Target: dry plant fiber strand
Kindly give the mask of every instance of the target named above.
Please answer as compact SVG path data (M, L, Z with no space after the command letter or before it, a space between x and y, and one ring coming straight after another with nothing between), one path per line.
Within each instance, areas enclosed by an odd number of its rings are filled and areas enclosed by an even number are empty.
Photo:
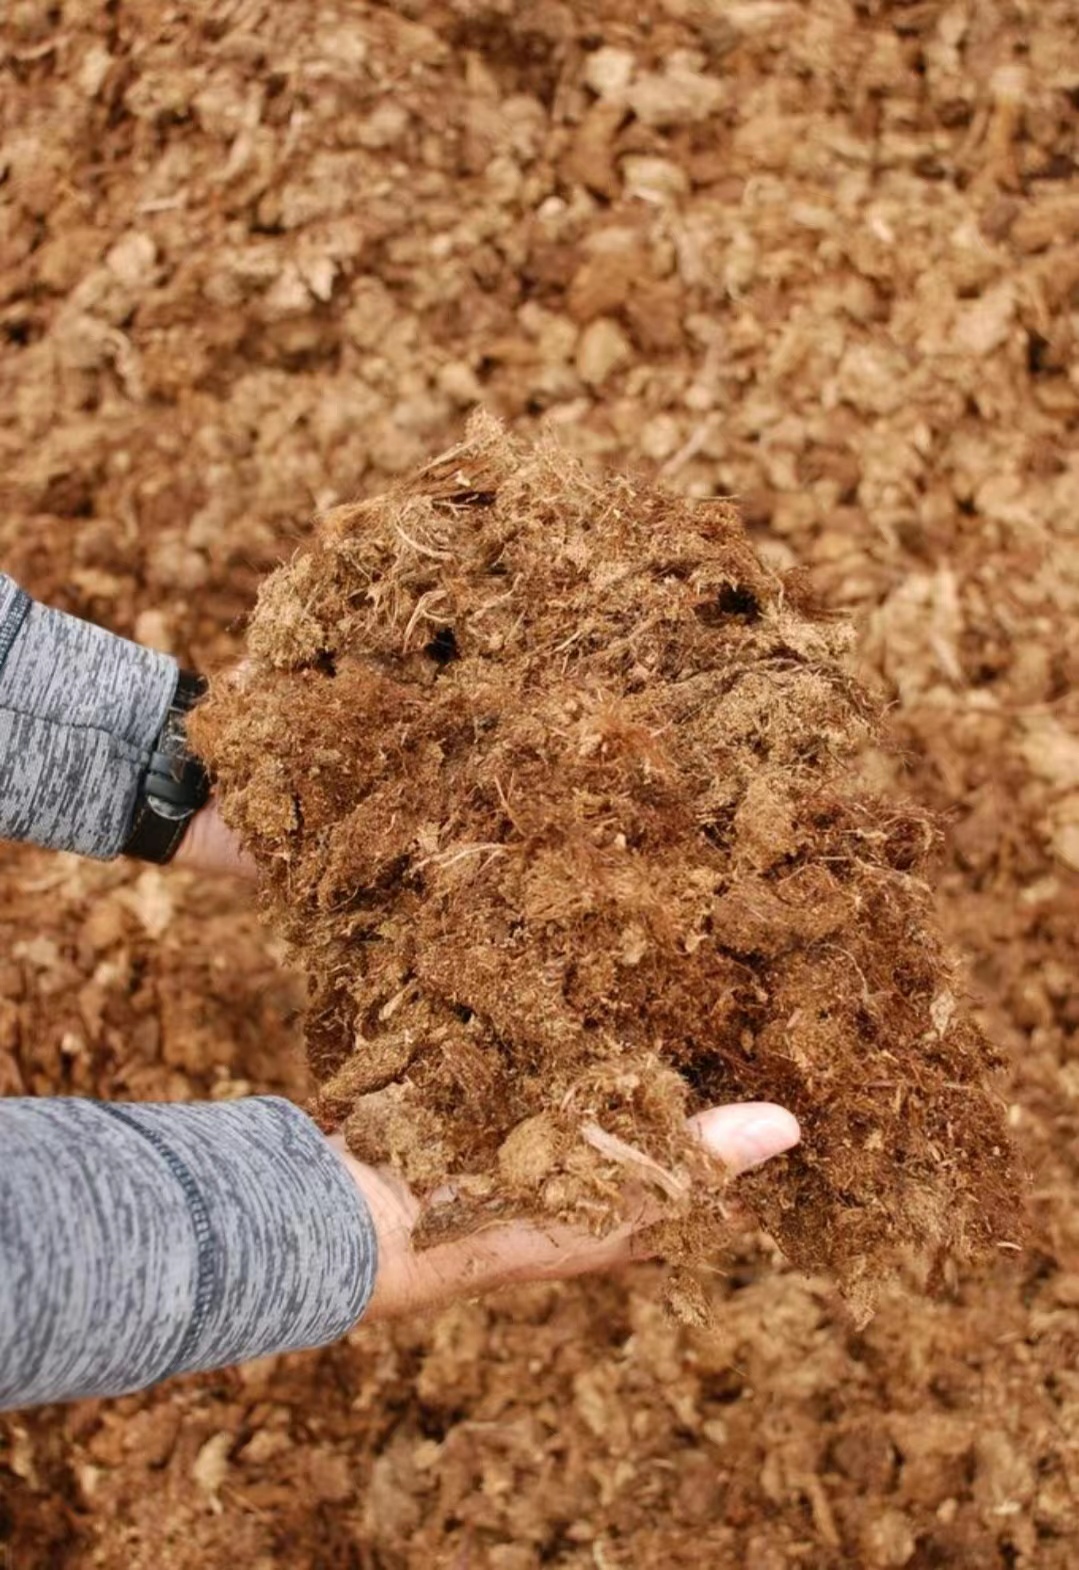
M259 861L266 906L309 978L308 1042L321 1115L366 1162L393 1162L423 1195L452 1182L454 1200L427 1209L421 1242L514 1216L573 1219L601 1232L616 1221L627 1181L663 1198L662 1248L689 1268L715 1259L724 1236L721 1192L699 1184L685 1116L715 1102L776 1099L800 1118L803 1146L742 1184L748 1204L795 1264L832 1275L859 1316L870 1311L879 1283L913 1254L930 1280L944 1262L1015 1243L1021 1190L992 1085L993 1050L962 1007L922 874L936 834L923 812L859 790L852 761L874 732L876 705L847 669L848 629L756 557L732 503L678 499L626 475L593 476L550 442L525 446L480 414L463 443L380 497L331 511L311 546L262 585L243 677L221 679L195 720L197 741L218 777L223 813Z

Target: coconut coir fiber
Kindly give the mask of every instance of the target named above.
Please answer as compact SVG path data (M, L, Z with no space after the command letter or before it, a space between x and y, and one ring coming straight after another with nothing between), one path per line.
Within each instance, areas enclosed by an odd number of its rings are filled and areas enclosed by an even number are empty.
M197 740L218 776L222 810L259 862L267 906L309 977L308 1041L324 1122L344 1125L350 1149L369 1163L392 1162L422 1194L451 1183L456 1199L428 1209L419 1238L429 1241L513 1215L573 1218L599 1231L615 1222L626 1181L663 1196L665 1249L689 1264L715 1254L724 1225L718 1192L697 1183L684 1117L714 1102L777 1099L801 1119L803 1146L744 1182L740 1192L795 1263L832 1274L859 1310L870 1306L876 1281L912 1250L928 1268L1014 1240L1020 1204L1000 1107L985 1084L994 1054L959 1005L921 876L935 831L923 813L858 792L850 761L872 732L876 709L843 663L849 633L758 560L731 504L676 499L627 476L593 477L553 446L523 447L481 416L464 443L385 495L328 513L311 548L266 581L253 619L244 676L220 681L196 718Z

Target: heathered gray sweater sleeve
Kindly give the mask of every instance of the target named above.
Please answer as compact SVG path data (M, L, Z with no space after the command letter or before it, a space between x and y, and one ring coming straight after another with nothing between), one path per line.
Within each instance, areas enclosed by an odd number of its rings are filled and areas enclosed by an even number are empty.
M119 854L130 827L138 786L176 688L177 668L172 659L129 642L88 623L34 603L10 578L0 574L0 836L105 859Z
M314 1124L291 1103L271 1097L208 1105L112 1105L80 1099L0 1099L0 1409L92 1395L110 1396L142 1388L174 1374L220 1367L264 1354L322 1345L342 1335L363 1314L373 1286L378 1252L369 1211L342 1163Z
M334 1340L361 1316L373 1287L378 1252L372 1221L359 1190L315 1125L290 1103L270 1097L212 1105L108 1105L79 1099L0 1099L0 1408L138 1389L176 1373L214 1368L271 1352L315 1346ZM0 838L20 838L101 857L118 855L126 838L140 778L176 687L173 661L32 602L10 579L0 574Z

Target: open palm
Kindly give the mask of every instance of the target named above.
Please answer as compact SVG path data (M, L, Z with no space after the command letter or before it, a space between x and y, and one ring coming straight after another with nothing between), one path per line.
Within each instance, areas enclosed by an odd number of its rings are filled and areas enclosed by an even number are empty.
M369 1320L390 1319L441 1307L457 1298L475 1296L516 1283L557 1279L614 1268L634 1258L634 1238L662 1214L654 1201L633 1201L628 1207L633 1217L600 1239L565 1223L542 1226L524 1221L499 1225L462 1239L416 1251L410 1238L422 1207L400 1177L387 1169L367 1167L349 1155L340 1135L331 1141L359 1186L374 1219L379 1249L379 1264L374 1294L365 1317ZM771 1103L744 1103L712 1108L691 1119L691 1129L716 1164L717 1178L739 1174L795 1146L801 1134L792 1114Z

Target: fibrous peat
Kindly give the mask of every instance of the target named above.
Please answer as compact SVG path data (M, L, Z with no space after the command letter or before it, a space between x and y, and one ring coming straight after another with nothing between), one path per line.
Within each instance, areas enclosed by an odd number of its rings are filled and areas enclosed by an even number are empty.
M266 581L254 616L244 677L221 682L197 718L198 739L219 778L224 813L259 860L268 906L310 978L308 1037L323 1119L344 1125L351 1149L367 1162L392 1162L424 1193L452 1182L456 1200L431 1209L420 1233L430 1240L511 1215L574 1218L600 1231L615 1220L626 1180L658 1191L670 1213L663 1247L692 1264L718 1246L722 1202L692 1179L699 1160L683 1128L687 1113L720 1101L770 1098L791 1107L803 1124L803 1147L744 1183L749 1204L797 1264L831 1272L859 1308L870 1303L875 1282L912 1248L928 1264L1012 1238L1018 1205L1001 1110L985 1083L993 1052L957 1000L921 873L935 834L923 813L858 791L851 760L873 732L876 708L844 664L849 632L758 560L730 503L680 500L626 476L593 477L553 446L523 447L480 417L465 442L386 495L328 513L311 547Z

